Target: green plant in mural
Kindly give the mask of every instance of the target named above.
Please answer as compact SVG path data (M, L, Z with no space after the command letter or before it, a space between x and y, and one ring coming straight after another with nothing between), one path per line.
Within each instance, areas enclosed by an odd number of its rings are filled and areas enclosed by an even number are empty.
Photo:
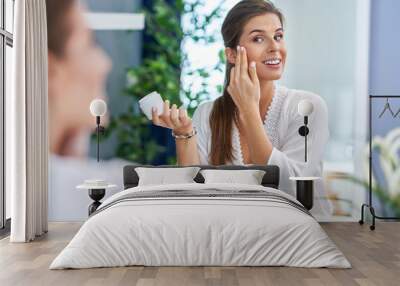
M400 216L400 162L399 158L400 136L400 128L396 128L389 132L385 137L375 136L372 140L372 150L377 152L373 155L377 155L379 160L379 165L382 175L377 179L373 167L372 174L372 181L371 188L374 195L397 216ZM362 186L367 192L369 188L368 172L363 179L352 175L347 176L347 180ZM369 157L369 148L367 145L364 158L364 169L368 171Z
M151 163L157 155L165 151L165 147L157 145L151 136L150 131L151 124L144 115L140 113L137 103L140 98L153 91L159 91L164 99L168 99L171 103L181 106L184 101L187 105L190 116L200 101L209 98L206 81L210 75L206 68L194 69L189 69L188 55L182 52L181 46L183 42L189 40L203 44L208 44L215 41L215 37L208 34L207 28L213 21L221 16L220 4L206 16L198 11L205 1L195 1L185 4L183 0L170 1L162 0L154 0L151 9L144 9L146 24L144 35L152 40L145 41L144 48L146 52L141 64L127 71L128 86L124 94L132 99L132 104L127 108L126 112L111 118L107 136L114 132L117 134L118 142L116 156L140 163L147 164ZM194 92L188 88L184 88L181 84L181 74L184 69L187 74L196 76L203 88ZM191 28L187 30L182 30L181 19L185 16L189 16L191 20ZM223 53L220 53L221 62L211 69L222 70L223 60ZM169 163L174 162L174 158L171 158ZM219 85L218 89L223 90Z

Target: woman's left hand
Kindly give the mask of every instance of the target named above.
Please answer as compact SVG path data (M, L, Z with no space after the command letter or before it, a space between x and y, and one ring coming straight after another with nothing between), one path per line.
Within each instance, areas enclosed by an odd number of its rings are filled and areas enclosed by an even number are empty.
M248 63L246 49L243 47L238 46L236 59L235 66L231 68L230 75L230 81L227 90L231 96L241 115L245 113L250 112L258 111L259 107L260 95L260 88L259 81L257 76L256 67L256 63L252 61L249 66Z

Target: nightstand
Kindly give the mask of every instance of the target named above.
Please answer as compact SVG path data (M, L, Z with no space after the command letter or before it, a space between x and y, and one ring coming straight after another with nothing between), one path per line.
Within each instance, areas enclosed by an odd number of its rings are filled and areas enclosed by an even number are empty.
M89 217L93 212L95 212L97 209L101 204L100 200L105 196L106 189L109 188L117 187L117 185L107 183L106 181L102 180L85 180L83 184L76 186L77 189L87 189L89 197L94 201L88 208L88 213Z

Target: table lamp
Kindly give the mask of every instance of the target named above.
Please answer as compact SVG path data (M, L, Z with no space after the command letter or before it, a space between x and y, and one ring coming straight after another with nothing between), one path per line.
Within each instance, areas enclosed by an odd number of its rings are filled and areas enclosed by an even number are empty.
M99 141L100 133L103 133L105 129L104 127L100 125L100 117L105 115L107 111L107 105L105 101L101 99L93 99L90 105L90 111L92 115L96 117L96 123L97 143L97 162L99 162Z
M304 117L304 125L299 128L299 134L305 138L305 162L307 162L307 136L309 133L309 128L307 127L308 123L308 116L312 113L314 108L312 103L308 100L301 100L298 105L298 114L299 114Z

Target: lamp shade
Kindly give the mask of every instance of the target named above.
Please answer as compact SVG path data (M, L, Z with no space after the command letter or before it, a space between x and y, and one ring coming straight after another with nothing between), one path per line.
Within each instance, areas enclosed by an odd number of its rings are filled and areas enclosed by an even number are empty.
M105 101L101 99L93 99L90 105L90 111L93 116L104 116L107 111L107 105Z
M305 100L301 100L298 104L298 113L302 116L308 116L312 113L314 108L312 102L308 100L304 99Z

